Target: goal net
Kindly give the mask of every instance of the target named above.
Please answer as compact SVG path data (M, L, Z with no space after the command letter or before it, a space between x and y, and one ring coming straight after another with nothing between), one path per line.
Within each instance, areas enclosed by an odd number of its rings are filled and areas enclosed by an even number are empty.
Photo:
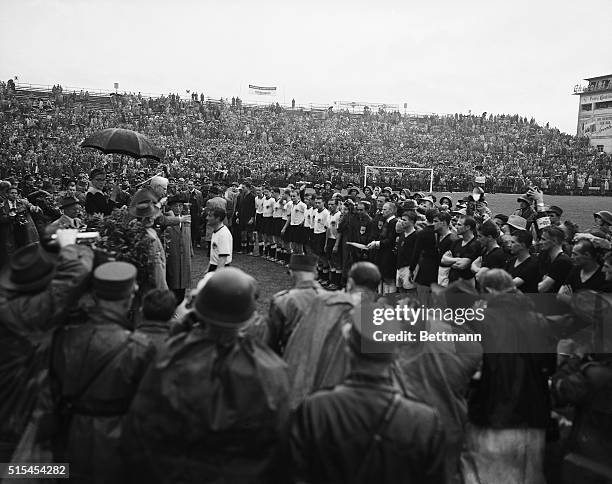
M406 188L413 192L433 192L433 186L434 172L433 168L418 168L396 167L376 166L368 165L364 167L364 186L369 185L371 186L390 187L395 191Z

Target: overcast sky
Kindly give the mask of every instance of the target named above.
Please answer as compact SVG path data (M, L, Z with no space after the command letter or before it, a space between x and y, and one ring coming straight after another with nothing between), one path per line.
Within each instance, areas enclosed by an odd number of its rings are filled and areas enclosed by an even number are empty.
M515 113L534 117L542 124L548 122L566 132L575 133L578 98L571 95L573 86L586 77L612 73L612 0L568 1L517 0L500 2L493 0L403 0L385 1L337 0L271 1L267 0L171 1L147 0L0 0L0 79L18 76L20 82L109 89L118 81L121 90L154 93L182 93L188 89L214 97L248 96L248 83L278 87L277 101L301 104L346 101L400 104L407 103L409 111L449 113Z

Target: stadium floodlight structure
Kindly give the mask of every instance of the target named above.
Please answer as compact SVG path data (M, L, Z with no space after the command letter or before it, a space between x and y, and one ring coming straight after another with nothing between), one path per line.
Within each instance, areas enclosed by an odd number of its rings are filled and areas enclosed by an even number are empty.
M363 187L367 186L371 178L375 183L380 183L375 180L381 176L393 174L397 176L401 171L412 172L416 171L428 174L429 183L428 192L433 192L434 168L394 167L374 165L364 165L364 180ZM401 187L404 188L409 188L413 191L422 191L426 188L423 186L416 186L411 186Z

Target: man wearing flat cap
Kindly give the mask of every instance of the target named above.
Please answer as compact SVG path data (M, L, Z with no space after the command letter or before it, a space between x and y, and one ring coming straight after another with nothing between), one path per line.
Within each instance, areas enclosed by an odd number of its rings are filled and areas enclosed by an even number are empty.
M317 268L317 257L313 255L304 255L292 254L290 260L289 267L294 286L290 289L278 292L271 299L268 318L266 322L264 340L268 346L281 356L291 334L303 317L310 309L313 300L318 296L326 292L316 280Z
M43 384L48 365L48 357L40 350L50 343L53 330L63 324L70 308L74 306L86 289L93 264L93 251L84 245L76 246L76 230L57 230L57 241L60 247L59 255L55 258L45 252L39 244L31 244L16 251L0 272L0 362L0 424L0 461L9 462L14 448L24 432L26 425L43 394L48 394L48 387Z
M71 478L78 482L119 482L121 475L120 442L123 417L130 405L143 375L154 355L154 346L145 336L129 331L128 314L137 286L136 280L137 268L127 262L108 262L97 267L93 274L93 304L87 311L86 323L63 327L54 337L51 361L51 370L56 396L65 414L65 423L60 430L61 435L55 453L56 461L70 462Z
M151 366L142 383L126 420L124 454L127 459L126 482L169 482L195 483L206 482L265 483L288 482L280 479L286 464L280 457L287 417L287 401L288 383L285 364L273 351L243 332L256 314L257 285L255 279L237 268L223 268L209 276L193 302L193 310L186 316L195 320L189 332L179 333L168 341L162 358Z
M423 403L408 398L393 384L392 367L397 354L397 343L379 342L373 336L381 327L372 325L372 319L364 318L365 309L360 316L342 326L344 348L337 350L348 354L349 374L334 388L321 390L307 397L297 408L293 416L290 431L291 468L295 482L398 483L402 482L445 483L445 441L444 430L436 411Z

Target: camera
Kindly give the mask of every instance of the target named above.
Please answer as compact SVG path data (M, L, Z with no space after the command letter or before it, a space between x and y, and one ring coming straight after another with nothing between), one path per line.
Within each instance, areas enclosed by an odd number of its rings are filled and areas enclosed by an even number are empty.
M22 206L21 206L9 212L9 216L13 217L13 222L21 226L25 225L29 223L29 221L27 217L26 208Z
M100 238L100 233L96 231L90 232L79 232L76 237L76 243L79 244L91 245ZM50 238L52 240L56 240L58 235L53 234Z

